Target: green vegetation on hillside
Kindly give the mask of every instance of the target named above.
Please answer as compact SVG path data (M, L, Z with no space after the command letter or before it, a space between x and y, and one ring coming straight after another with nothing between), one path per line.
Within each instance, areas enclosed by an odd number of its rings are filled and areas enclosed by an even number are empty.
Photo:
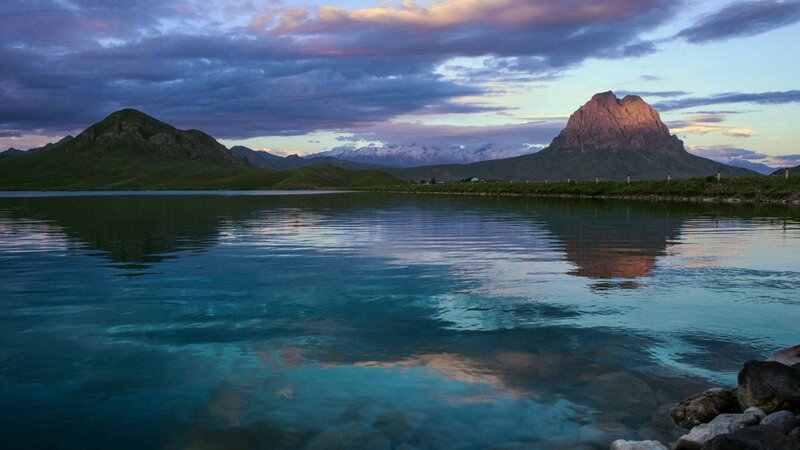
M738 199L744 201L779 201L800 202L800 177L791 177L787 180L782 177L771 176L763 177L723 178L718 182L715 177L695 178L668 181L634 181L629 184L625 182L524 182L495 182L491 181L471 182L457 182L441 184L411 184L376 187L370 190L424 193L480 194L497 195L554 196L611 198L718 199Z
M524 181L565 180L569 177L573 180L592 180L596 177L606 180L624 181L629 174L633 180L657 180L666 179L668 174L674 179L712 175L721 172L724 177L749 177L759 175L750 170L729 166L690 154L684 151L672 153L648 150L591 151L584 152L569 150L547 149L534 154L517 157L458 165L443 165L394 169L387 169L387 172L404 180L427 180L433 177L443 181L452 181L474 176L485 179Z
M347 188L396 183L400 180L378 170L348 170L328 164L311 165L290 170L266 170L247 163L209 135L197 130L180 130L136 110L126 109L111 114L100 122L93 124L73 139L69 138L35 152L20 152L0 159L0 190L158 190L257 189Z
M376 170L352 171L328 165L315 165L287 171L271 171L257 168L244 163L234 164L224 164L202 159L194 160L165 158L155 155L143 155L135 151L118 150L113 152L96 151L74 152L49 152L41 154L0 160L0 190L144 190L247 189L294 189L328 187L350 188L390 184L400 182L396 178Z

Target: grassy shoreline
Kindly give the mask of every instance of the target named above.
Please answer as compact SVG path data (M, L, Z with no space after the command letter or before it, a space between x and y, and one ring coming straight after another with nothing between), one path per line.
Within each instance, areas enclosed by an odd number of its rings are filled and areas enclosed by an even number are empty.
M787 180L782 177L768 176L769 177L730 178L717 181L715 177L682 179L669 181L664 180L636 181L630 183L610 181L548 182L541 181L521 182L500 182L492 181L470 182L454 182L442 184L407 184L364 188L369 191L435 194L515 196L562 198L622 199L631 200L710 202L800 204L800 177L791 177Z

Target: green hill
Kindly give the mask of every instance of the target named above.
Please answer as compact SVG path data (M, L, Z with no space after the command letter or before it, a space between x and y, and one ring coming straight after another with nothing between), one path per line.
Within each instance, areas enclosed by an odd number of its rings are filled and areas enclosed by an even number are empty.
M796 177L800 176L800 165L794 167L788 168L789 170L789 176L792 177ZM785 168L781 168L772 173L772 176L781 177L785 177L786 173L785 174L786 170Z
M674 179L713 175L719 171L724 177L738 177L761 176L755 172L745 169L730 166L684 152L678 153L669 153L653 150L619 150L612 152L580 152L569 150L546 149L534 154L505 159L485 161L462 165L446 165L419 167L403 169L387 169L388 172L404 180L428 180L433 177L442 181L452 181L472 177L493 180L540 180L562 181L568 178L575 180L594 180L596 176L604 180L624 181L629 174L633 180L653 180L666 179L670 174Z
M341 187L360 187L396 183L398 179L378 170L353 171L323 164L282 171L271 171L258 168L237 157L224 146L205 133L196 130L182 131L135 110L122 110L93 125L70 141L45 151L29 155L0 158L0 190L136 190L185 189L251 189Z

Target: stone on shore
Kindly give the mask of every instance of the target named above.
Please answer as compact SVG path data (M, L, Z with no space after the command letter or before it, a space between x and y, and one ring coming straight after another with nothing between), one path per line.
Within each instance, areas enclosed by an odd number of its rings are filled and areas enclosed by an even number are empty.
M669 450L669 448L660 442L651 440L641 441L632 441L619 439L615 441L611 444L611 450Z
M743 411L743 414L749 414L755 416L758 420L759 424L767 415L767 413L762 409L759 407L753 406L748 408Z
M788 366L794 366L800 364L800 345L795 346L777 351L771 356L767 360L781 363Z
M689 429L702 423L707 423L720 414L727 413L737 413L741 411L739 405L735 392L721 388L713 388L684 400L676 406L671 409L669 413L675 423L682 427Z
M759 425L741 429L729 434L719 436L709 441L702 446L700 450L800 450L800 444L774 428Z
M746 412L741 414L721 414L708 423L701 424L691 429L689 433L679 438L676 449L680 450L699 450L707 442L718 436L729 434L746 427L758 424L763 416L752 412Z
M760 425L774 428L787 435L792 430L800 425L794 414L786 410L781 410L768 415L761 421Z
M752 406L757 406L769 413L785 409L796 413L800 412L800 370L789 367L781 363L773 361L766 362L756 361L747 361L737 377L739 386L737 392L738 401L743 409Z

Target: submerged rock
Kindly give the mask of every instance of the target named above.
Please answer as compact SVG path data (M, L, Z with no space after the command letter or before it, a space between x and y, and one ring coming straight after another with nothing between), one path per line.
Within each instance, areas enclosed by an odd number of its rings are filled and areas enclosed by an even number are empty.
M800 345L795 346L777 351L771 356L766 360L777 362L789 366L795 366L800 364Z
M800 370L789 367L781 363L773 361L764 362L758 361L747 361L738 376L739 387L737 393L739 403L742 408L753 406L761 407L768 413L784 409L790 410L794 413L800 412Z
M651 440L641 441L630 441L621 439L613 442L610 448L612 450L668 450L670 449L660 442Z
M785 410L780 411L768 415L761 421L760 425L767 426L777 429L782 433L787 434L799 425L798 420L792 412Z
M703 450L800 450L800 444L774 428L759 425L740 429L733 433L719 436L709 441L700 448Z
M608 409L612 404L614 413L607 415L605 419L611 421L626 420L648 416L658 407L652 387L640 378L629 372L612 372L600 375L587 385L586 394L587 403L599 408Z
M684 400L676 406L671 409L669 413L675 423L682 427L689 429L702 423L707 423L720 414L727 413L736 413L740 411L739 405L735 392L721 388L713 388Z
M676 449L680 450L698 450L707 442L718 436L732 433L745 427L755 425L759 423L762 417L752 412L747 412L740 414L721 414L708 423L701 424L691 429L689 433L679 438Z

